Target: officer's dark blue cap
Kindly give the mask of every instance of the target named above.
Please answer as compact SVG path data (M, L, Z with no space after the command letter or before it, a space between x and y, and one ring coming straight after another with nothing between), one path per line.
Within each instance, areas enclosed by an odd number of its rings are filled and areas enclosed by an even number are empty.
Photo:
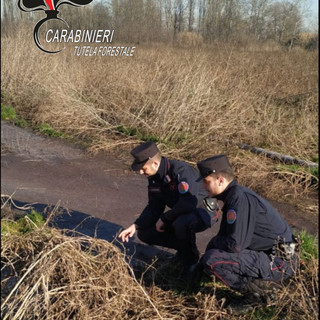
M222 171L230 168L231 170L231 166L228 159L226 155L221 154L206 159L197 163L197 167L198 167L200 173L200 177L195 181L199 182L200 181L209 175L213 173L221 172Z
M158 153L159 153L159 150L154 142L150 141L148 141L134 148L131 152L131 154L134 158L135 159L131 166L132 170L137 171L138 171L143 167L146 162Z

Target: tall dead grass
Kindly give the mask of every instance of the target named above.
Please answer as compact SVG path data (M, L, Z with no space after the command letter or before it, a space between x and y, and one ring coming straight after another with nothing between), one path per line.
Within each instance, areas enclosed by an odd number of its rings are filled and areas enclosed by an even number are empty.
M6 102L12 104L23 115L35 124L45 122L76 137L91 139L93 151L110 149L120 145L128 146L127 150L141 138L157 137L163 152L168 155L194 162L204 157L223 152L228 154L234 162L240 181L246 181L255 189L261 179L268 178L272 185L263 188L264 194L270 196L289 194L294 196L308 191L308 181L312 177L299 176L291 181L279 180L273 161L252 155L247 156L236 147L239 142L261 147L307 160L314 160L318 153L318 51L246 51L222 44L217 46L183 49L162 45L138 46L133 57L74 57L72 48L56 55L43 54L34 44L31 38L32 30L22 29L10 37L2 37L1 88ZM260 174L256 180L257 171L254 163L259 163ZM296 181L307 181L303 184Z
M164 290L153 282L146 286L135 278L133 271L118 248L111 243L79 234L71 238L58 230L42 227L23 235L2 234L1 259L1 319L37 319L56 320L75 319L79 320L94 319L182 319L186 320L205 319L257 319L257 308L247 315L236 315L222 305L224 297L234 294L225 290L220 292L216 284L195 294L191 292L177 290L173 282L168 281ZM284 287L277 300L269 305L269 310L273 310L271 319L309 320L317 318L318 312L317 298L318 294L318 261L311 260L302 264L297 275L288 285ZM169 266L158 269L148 265L146 272L155 272L155 277L162 272L168 274Z
M84 236L74 237L69 237L53 229L41 229L23 236L20 235L5 237L1 251L2 271L4 275L1 284L3 293L1 314L3 319L96 319L165 319L168 315L166 308L166 297L162 300L164 304L155 305L155 301L135 279L129 267L119 249L105 241Z

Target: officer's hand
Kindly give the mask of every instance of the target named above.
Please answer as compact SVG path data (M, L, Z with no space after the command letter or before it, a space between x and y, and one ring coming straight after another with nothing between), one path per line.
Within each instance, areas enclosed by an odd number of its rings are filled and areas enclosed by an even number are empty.
M156 224L156 230L159 232L164 232L164 225L165 225L163 221L160 219L159 219Z
M135 234L136 230L136 226L137 225L133 224L126 229L121 232L118 237L124 242L128 242L129 241L129 237L131 237Z

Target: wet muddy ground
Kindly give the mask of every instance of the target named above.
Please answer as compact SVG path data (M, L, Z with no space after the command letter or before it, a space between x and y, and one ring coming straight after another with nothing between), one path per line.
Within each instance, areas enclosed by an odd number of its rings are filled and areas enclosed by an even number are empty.
M118 158L114 153L101 153L97 155L88 155L80 148L60 139L41 136L28 129L23 129L1 121L1 193L12 197L17 206L32 204L42 210L49 206L57 206L64 210L54 220L55 225L60 228L76 229L83 233L112 241L121 229L131 224L144 208L147 200L147 179L130 171L129 167L132 160L130 154ZM318 216L306 213L288 204L271 201L292 228L304 229L313 234L318 234ZM126 246L130 253L151 256L163 248L151 248L142 244L136 237ZM208 241L217 233L219 226L217 223L214 227L198 234L197 239L199 250L203 252Z

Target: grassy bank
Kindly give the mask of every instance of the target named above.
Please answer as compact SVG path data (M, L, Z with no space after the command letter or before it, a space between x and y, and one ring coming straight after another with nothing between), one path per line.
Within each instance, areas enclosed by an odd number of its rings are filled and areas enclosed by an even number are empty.
M96 151L117 148L127 152L138 141L151 139L158 142L164 154L194 163L198 160L222 152L229 155L240 182L269 197L276 198L306 195L318 187L318 173L308 170L279 167L275 162L239 149L236 144L243 143L275 151L302 159L318 162L318 52L299 50L286 51L279 49L271 51L245 51L233 46L223 44L199 49L178 48L162 45L138 46L133 57L75 57L71 49L56 55L48 55L38 50L30 38L31 30L20 30L10 37L2 37L1 88L4 103L13 106L18 114L35 126L46 123L55 130L76 138L90 141L90 151Z
M299 269L295 277L284 285L276 301L257 307L243 315L237 315L225 306L231 302L241 304L241 296L220 283L208 278L202 278L201 286L192 290L176 280L179 268L171 262L155 257L154 261L141 267L141 278L136 277L134 271L118 247L106 241L74 233L73 237L61 231L48 227L48 220L44 221L41 214L34 211L16 221L1 218L1 313L2 319L29 319L33 318L51 320L80 319L180 319L188 320L201 319L244 319L259 320L266 319L307 320L316 319L318 315L318 252L317 239L303 232L300 234L301 240ZM10 208L3 204L2 207L10 217ZM52 211L49 216L58 214Z

